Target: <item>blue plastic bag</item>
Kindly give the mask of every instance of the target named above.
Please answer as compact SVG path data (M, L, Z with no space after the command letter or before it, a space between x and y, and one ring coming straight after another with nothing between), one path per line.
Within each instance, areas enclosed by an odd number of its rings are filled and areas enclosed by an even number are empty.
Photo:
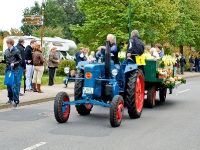
M5 85L12 87L12 86L14 82L14 73L12 69L12 66L6 73L5 75L4 84Z

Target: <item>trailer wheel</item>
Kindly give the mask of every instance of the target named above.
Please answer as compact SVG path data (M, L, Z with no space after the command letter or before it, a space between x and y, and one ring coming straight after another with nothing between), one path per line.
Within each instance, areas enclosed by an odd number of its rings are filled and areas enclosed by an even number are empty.
M68 94L65 92L59 92L56 96L54 102L54 113L55 119L58 121L56 122L63 123L67 122L68 119L70 114L70 105L64 105L63 102L70 102L70 100Z
M166 98L167 89L165 88L163 88L159 90L159 94L160 102L165 102Z
M74 95L75 101L78 100L82 99L82 89L84 85L84 80L76 80L75 82L74 91ZM77 111L80 115L89 115L91 110L93 106L92 104L79 104L81 105L77 105L75 106ZM76 78L84 78L84 72L83 70L79 70L76 76Z
M147 107L149 108L153 108L155 106L156 94L156 86L154 85L152 86L150 86L147 92Z
M126 99L125 103L127 104L128 109L128 113L131 119L132 118L139 118L141 115L143 107L144 101L144 90L145 92L144 85L144 77L143 72L139 69L134 71L133 71L127 74L126 92Z
M115 96L114 96L111 102L110 113L110 123L112 127L116 127L120 126L123 116L124 112L124 101L122 97L123 96L117 95Z

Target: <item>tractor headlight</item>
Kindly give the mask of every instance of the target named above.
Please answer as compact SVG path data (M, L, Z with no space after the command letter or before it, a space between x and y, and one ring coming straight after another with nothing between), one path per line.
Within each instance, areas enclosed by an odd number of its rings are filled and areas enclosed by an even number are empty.
M70 68L69 67L65 67L64 70L65 73L68 74L70 70Z
M117 69L113 69L112 71L112 75L115 76L118 74L118 70Z

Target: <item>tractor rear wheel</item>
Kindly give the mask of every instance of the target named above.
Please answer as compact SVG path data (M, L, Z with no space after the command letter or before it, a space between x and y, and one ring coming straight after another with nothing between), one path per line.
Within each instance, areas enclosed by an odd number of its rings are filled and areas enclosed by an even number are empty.
M56 95L54 103L54 113L55 119L58 121L56 122L63 123L67 122L68 119L70 114L70 105L64 105L63 102L70 102L70 100L68 94L65 92L60 92Z
M147 107L149 108L153 108L155 106L156 94L156 87L157 86L153 85L149 87L147 93Z
M162 88L159 90L159 94L160 102L165 102L166 98L167 89L166 88Z
M122 97L123 96L117 95L115 96L114 96L111 102L110 107L111 105L110 110L110 123L112 127L116 127L120 126L123 116L124 112L124 101Z
M139 118L141 115L143 107L144 101L144 90L145 92L144 85L144 77L143 72L139 69L134 71L133 71L127 74L126 91L126 99L125 103L127 104L128 109L128 113L131 119L132 118Z
M75 82L74 91L74 95L75 101L77 100L81 100L82 98L82 89L84 85L84 80L76 80ZM89 115L91 110L93 106L92 104L79 104L81 105L77 105L75 106L77 111L80 115ZM83 70L79 70L76 76L76 78L84 78L84 72Z

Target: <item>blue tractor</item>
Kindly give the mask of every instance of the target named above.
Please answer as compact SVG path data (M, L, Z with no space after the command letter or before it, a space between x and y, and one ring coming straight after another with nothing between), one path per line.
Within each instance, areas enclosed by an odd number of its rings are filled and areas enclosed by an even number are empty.
M121 64L120 69L116 69L114 63L111 59L111 55L110 50L109 41L106 41L106 47L103 62L94 63L85 61L79 62L78 67L78 71L75 79L74 96L74 101L70 101L69 95L65 92L60 92L56 95L54 103L54 111L55 119L60 123L64 123L68 120L70 113L70 106L75 105L77 112L81 115L89 115L94 105L98 105L106 107L110 109L109 117L111 126L116 127L120 126L123 117L124 111L124 105L126 104L130 118L139 118L142 112L144 101L144 95L145 87L144 76L142 66L136 64L133 59L127 59Z

